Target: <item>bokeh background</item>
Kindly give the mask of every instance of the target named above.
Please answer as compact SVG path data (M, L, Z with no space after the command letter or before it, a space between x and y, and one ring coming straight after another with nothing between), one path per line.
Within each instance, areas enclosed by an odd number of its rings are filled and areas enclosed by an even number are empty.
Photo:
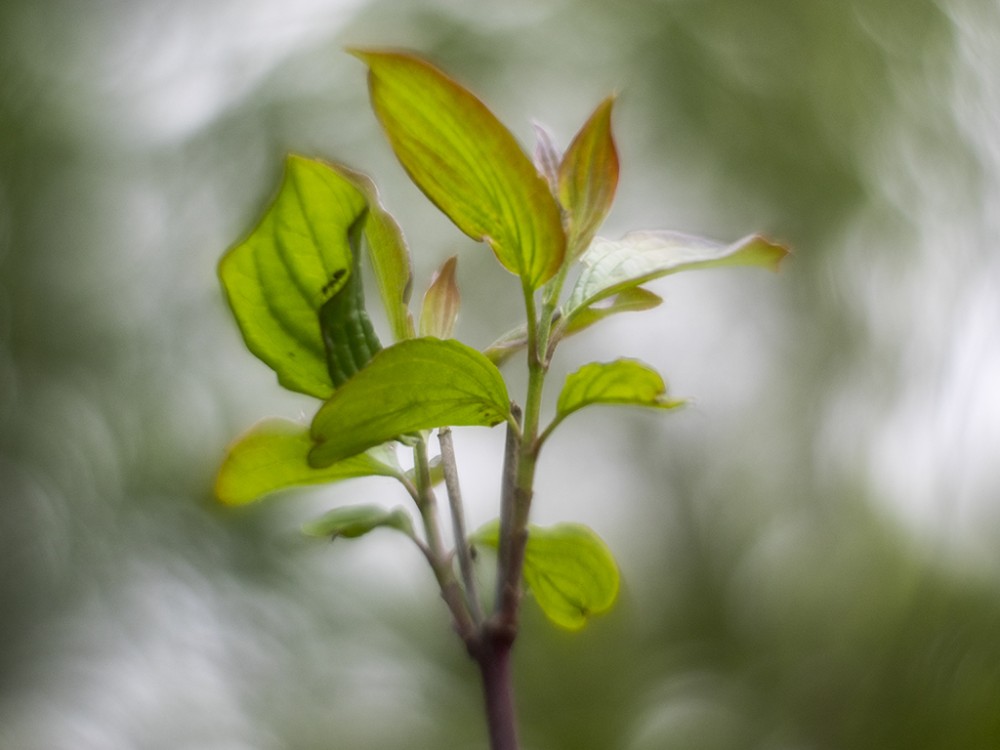
M419 555L390 533L332 546L300 538L298 525L325 509L348 501L403 502L382 479L287 495L241 511L215 507L211 478L228 440L264 415L310 416L315 404L279 390L271 372L244 350L214 275L219 255L250 228L275 188L286 151L339 159L374 176L411 242L419 295L436 265L456 252L465 300L458 335L481 347L518 320L517 286L484 249L463 238L404 178L368 109L363 66L342 51L347 44L397 45L425 53L479 93L528 145L536 118L566 143L601 97L618 90L615 124L623 165L622 186L605 234L664 227L730 240L759 229L796 249L782 271L724 270L679 275L652 285L666 300L658 310L613 319L561 348L553 383L583 362L627 355L650 361L694 407L668 416L598 408L574 416L546 447L536 501L536 521L590 523L617 552L625 586L617 609L577 635L553 631L529 601L516 659L525 748L840 750L1000 747L1000 80L1000 10L994 0L412 0L8 0L0 5L0 749L5 750L189 750L485 747L478 686ZM465 430L457 438L472 526L496 515L500 431Z

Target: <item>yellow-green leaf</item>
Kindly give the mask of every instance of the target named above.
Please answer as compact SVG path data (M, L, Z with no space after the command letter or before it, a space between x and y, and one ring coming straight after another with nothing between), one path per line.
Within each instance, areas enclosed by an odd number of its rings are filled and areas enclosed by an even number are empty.
M397 156L415 184L468 236L489 243L500 262L533 290L555 275L562 263L566 245L559 208L546 183L508 129L473 94L427 62L411 55L388 51L358 50L353 52L369 66L369 83L372 105Z
M365 197L348 181L322 162L289 155L281 188L259 224L247 238L229 250L219 264L219 274L230 306L249 349L276 372L280 383L288 389L325 399L333 390L319 318L319 309L346 284L352 269L351 230L366 209Z
M494 425L510 418L509 398L501 373L484 355L457 341L432 338L417 338L400 342L382 350L323 405L313 420L311 432L315 445L309 456L310 465L319 467L326 466L408 433L445 426Z
M403 472L396 462L394 450L388 446L379 446L369 451L321 469L312 468L306 459L313 444L307 426L281 419L269 419L259 423L233 442L227 452L216 478L215 493L219 501L227 505L243 505L259 499L275 491L300 486L332 482L351 478L374 475L400 477Z
M559 199L568 214L568 250L573 258L586 250L611 207L619 179L619 160L611 129L611 112L614 101L613 96L602 102L575 137L562 159L559 169Z
M610 609L616 600L619 588L619 572L612 553L598 535L585 525L564 523L545 528L533 527L529 530L529 539L525 549L524 572L525 583L544 613L552 623L570 630L580 630L592 616L604 613Z
M608 612L616 600L620 584L619 570L613 556L607 546L594 531L583 525L563 522L550 527L529 526L524 558L523 577L526 585L547 618L556 625L574 631L583 628L592 616ZM494 520L475 532L470 541L496 549L499 544L499 524Z
M556 418L546 432L546 436L560 422L573 412L593 404L609 404L630 405L666 409L672 409L684 405L683 401L669 398L666 386L662 378L655 370L636 360L623 358L609 363L589 363L568 376L558 399Z

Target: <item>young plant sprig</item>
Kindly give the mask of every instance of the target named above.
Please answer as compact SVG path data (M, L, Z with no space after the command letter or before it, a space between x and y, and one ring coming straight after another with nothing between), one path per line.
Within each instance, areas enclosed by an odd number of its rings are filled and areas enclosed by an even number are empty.
M395 153L414 183L464 233L488 246L521 286L527 321L480 352L450 337L459 306L454 257L445 262L425 293L417 326L409 309L412 276L407 245L370 179L341 165L293 155L287 158L282 186L255 230L226 253L218 268L224 291L248 348L276 372L280 385L322 401L310 425L272 418L259 423L230 446L217 476L216 495L225 505L243 505L282 489L367 476L396 479L413 501L417 513L368 505L339 507L303 527L306 534L330 539L359 537L378 528L394 529L417 545L429 563L459 636L482 673L491 746L495 750L518 748L510 659L523 592L526 588L551 622L573 631L612 606L618 592L619 572L609 549L592 530L574 523L541 528L529 525L536 466L544 443L571 413L594 404L619 404L669 410L681 406L652 367L631 359L586 364L566 378L550 421L542 423L542 393L558 342L615 314L654 308L661 300L643 284L688 269L741 265L776 269L787 250L757 235L727 245L673 232L633 232L616 241L595 237L613 201L620 167L611 129L612 97L602 102L561 155L541 128L533 162L482 101L423 59L394 51L354 50L368 67L371 103ZM450 427L507 425L499 519L471 534L467 533ZM394 342L383 347L366 311L360 263L367 252ZM496 586L491 597L477 590L471 546L496 549ZM498 366L524 351L529 375L524 398L513 402ZM444 480L456 548L446 549L435 487ZM402 448L413 452L413 470L403 470L395 455ZM440 455L431 459L432 434L436 429Z

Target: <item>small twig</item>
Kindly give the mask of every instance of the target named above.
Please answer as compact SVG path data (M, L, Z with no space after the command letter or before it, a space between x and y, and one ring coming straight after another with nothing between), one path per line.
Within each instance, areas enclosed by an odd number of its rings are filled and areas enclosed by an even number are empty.
M478 624L474 621L460 586L455 578L451 564L444 550L437 518L435 494L431 488L426 444L422 437L414 448L416 484L419 498L418 505L423 522L430 554L428 558L439 586L442 597L452 613L456 630L471 652L476 649L479 636Z
M483 621L483 615L476 586L472 559L467 539L464 515L464 510L450 427L442 427L438 432L444 478L450 507L455 544L455 548L471 614L477 625Z
M419 491L412 481L408 477L403 474L399 474L396 478L406 490L413 500L415 504L419 509L422 503ZM414 543L430 564L432 568L435 563L434 554L428 545L419 537L415 531L406 534Z

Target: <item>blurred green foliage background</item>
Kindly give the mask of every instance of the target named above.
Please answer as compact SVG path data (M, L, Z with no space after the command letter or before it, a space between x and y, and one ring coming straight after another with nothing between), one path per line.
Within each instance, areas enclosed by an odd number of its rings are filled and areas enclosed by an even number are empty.
M6 0L0 13L0 749L483 748L478 686L418 555L390 535L330 547L299 538L298 524L337 502L399 500L379 479L295 494L237 512L213 506L210 483L226 442L261 416L311 414L312 404L279 391L271 373L244 350L214 276L220 254L250 228L274 188L287 150L341 160L374 176L411 242L420 295L434 267L456 252L465 300L458 336L480 347L518 320L517 288L483 248L465 240L405 181L367 106L363 66L341 51L346 44L396 45L424 52L481 95L528 145L534 117L567 141L603 95L619 90L615 121L623 165L622 187L606 233L665 227L730 239L761 229L796 249L779 276L740 270L681 275L653 286L666 300L657 311L615 319L564 346L552 384L584 361L636 355L657 366L696 407L672 416L597 409L574 417L547 446L536 495L536 521L585 521L618 553L626 589L617 610L577 635L553 631L529 603L516 657L525 748L834 750L1000 747L1000 254L1000 9L993 0L513 0L504 4L464 0L182 0ZM495 516L502 434L473 430L457 433L472 526Z

